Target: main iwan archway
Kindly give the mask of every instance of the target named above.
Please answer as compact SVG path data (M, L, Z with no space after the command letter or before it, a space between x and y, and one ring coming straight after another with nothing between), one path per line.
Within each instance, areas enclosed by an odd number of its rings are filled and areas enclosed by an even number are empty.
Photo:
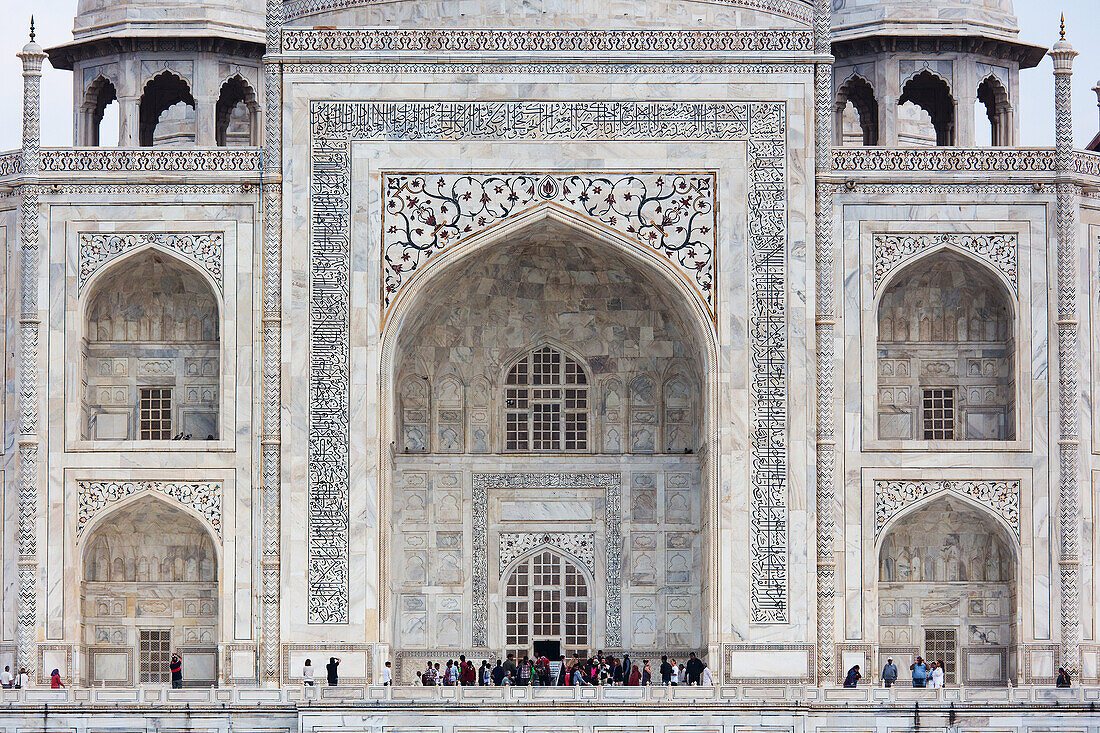
M553 639L568 653L621 648L657 654L705 647L711 621L712 469L713 332L698 306L671 284L677 276L650 265L643 247L585 231L558 211L440 261L387 322L385 363L389 394L393 465L384 573L388 608L382 632L403 656L448 657L467 650L530 652ZM534 558L567 564L584 592L585 613L561 620L562 634L512 633L518 625L515 569Z

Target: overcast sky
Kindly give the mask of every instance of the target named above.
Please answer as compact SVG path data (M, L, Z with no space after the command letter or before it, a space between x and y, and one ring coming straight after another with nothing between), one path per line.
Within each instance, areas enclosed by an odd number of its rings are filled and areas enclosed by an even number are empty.
M1078 147L1086 144L1100 128L1096 96L1091 89L1100 77L1100 34L1096 30L1097 0L1015 0L1022 40L1048 47L1058 39L1059 14L1064 11L1067 21L1068 37L1080 54L1075 63L1074 88L1074 129ZM35 12L39 43L48 46L69 41L77 0L37 0L33 4L16 0L0 0L6 20L0 31L0 150L16 149L21 145L21 65L15 55L26 42L29 12ZM1025 146L1049 146L1053 144L1053 84L1050 59L1044 59L1038 68L1026 71L1021 76L1021 101L1016 105L1021 120L1021 143ZM72 84L70 72L55 70L46 61L42 94L42 143L46 146L67 146L72 144Z

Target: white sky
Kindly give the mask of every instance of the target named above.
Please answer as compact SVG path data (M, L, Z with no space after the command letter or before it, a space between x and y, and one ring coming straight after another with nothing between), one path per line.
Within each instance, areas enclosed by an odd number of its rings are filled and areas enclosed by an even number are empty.
M1100 127L1096 96L1091 90L1100 76L1100 34L1095 31L1097 0L1015 0L1022 40L1049 47L1058 39L1059 13L1065 12L1069 38L1080 54L1075 63L1074 90L1074 129L1078 146L1086 145ZM0 0L0 8L7 19L0 27L0 150L17 149L21 144L21 102L22 92L21 63L15 56L26 41L30 12L35 14L39 42L48 47L70 40L76 0L37 0L32 4L18 0ZM1021 143L1025 146L1053 146L1053 82L1049 57L1035 69L1025 71L1021 76L1021 101L1017 106L1021 127ZM67 146L72 144L72 73L53 69L46 61L42 93L42 143L46 146ZM104 143L111 143L104 125Z

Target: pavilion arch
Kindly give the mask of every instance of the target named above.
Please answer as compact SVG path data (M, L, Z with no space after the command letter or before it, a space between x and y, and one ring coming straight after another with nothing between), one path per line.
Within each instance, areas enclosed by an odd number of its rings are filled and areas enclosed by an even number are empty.
M164 440L188 436L194 440L217 439L221 429L223 296L208 272L189 260L157 246L144 246L108 262L87 281L78 299L82 338L81 349L84 391L76 397L80 404L80 433L85 440Z
M222 566L220 540L209 524L189 509L154 492L143 492L107 508L89 525L78 547L79 588L74 602L81 611L81 637L87 649L85 681L89 686L120 685L168 681L168 655L186 646L184 675L188 685L209 686L216 682L220 620L220 593ZM100 663L96 656L102 655L114 663Z
M905 508L889 521L875 542L874 571L880 666L889 655L904 669L918 653L928 660L945 662L948 684L1005 685L1015 678L1024 600L1021 596L1021 544L1003 518L985 506L954 490L940 491Z
M380 539L380 573L385 580L379 633L394 647L454 649L460 640L468 648L471 639L440 641L420 636L410 642L403 625L417 614L428 614L417 626L436 634L441 626L427 617L437 612L420 599L436 592L405 581L407 568L439 568L436 556L458 551L437 545L440 531L456 535L442 541L454 545L462 528L434 516L440 495L472 491L465 483L472 472L579 474L592 470L590 462L612 452L606 471L621 472L624 491L651 491L656 501L668 474L671 488L684 494L684 525L676 564L694 575L683 580L698 596L675 612L691 620L684 639L667 642L671 649L703 645L711 630L714 587L711 544L717 524L713 494L717 485L716 428L717 390L715 327L691 285L655 252L558 207L541 205L432 257L398 294L384 324L380 359L381 446L389 460L383 465L382 530L392 536ZM619 439L613 449L603 435L595 435L585 456L526 452L505 454L492 439L478 443L478 431L501 424L499 391L514 359L543 343L578 359L585 372L593 411L609 378L624 386L636 360L657 359L644 367L653 375L658 413L664 376L671 375L665 362L675 362L699 393L692 399L702 415L692 452L632 451L626 402L598 418ZM402 425L409 425L399 388L419 369L429 376L457 373L467 387L468 400L447 419L466 420L464 456L426 455L402 446ZM548 529L545 516L526 515L522 506L509 508L511 519L501 520L502 501L523 503L524 496L505 486L499 496L490 492L485 547L494 548L498 532L593 532L601 554L603 525L580 509L569 509L573 518ZM643 356L639 348L623 359L616 318L635 318L633 310L645 313L660 343ZM573 483L548 492L572 506L604 500L604 487ZM431 545L409 545L409 532L435 537ZM608 311L604 300L613 288L625 303ZM485 560L489 578L499 578L492 551ZM582 279L591 302L570 295ZM464 339L476 329L479 341L469 349ZM495 397L474 398L474 384ZM622 527L631 527L630 511L623 509ZM653 593L665 593L668 584L654 582ZM665 555L654 548L650 553L661 565ZM503 647L503 639L488 639L490 648ZM623 610L625 635L632 609ZM630 582L624 557L623 587ZM461 559L467 566L474 561L465 550ZM596 577L594 583L618 582ZM462 465L462 475L448 471Z
M924 69L911 77L904 83L902 93L897 102L899 107L903 107L910 102L922 110L929 116L934 132L934 146L951 146L955 144L956 106L949 82L941 76L928 69Z
M987 117L990 125L991 138L988 144L995 147L1009 146L1013 144L1012 135L1013 126L1012 119L1012 108L1007 90L1002 82L994 75L990 73L979 85L976 90L977 98Z
M195 142L195 121L196 101L186 80L171 70L165 69L147 81L143 88L139 106L139 146L150 147L160 144L170 144L177 136L180 142ZM162 115L180 103L191 108L190 114L181 109L180 120L163 120L164 122L174 122L179 129L158 135L157 128L162 121ZM170 133L171 138L166 137Z
M115 84L104 75L98 75L87 88L79 113L80 118L78 131L81 137L80 144L88 146L99 146L101 142L101 124L103 120L106 108L112 103L117 103L117 92Z
M921 253L897 268L884 283L872 303L876 385L873 393L876 436L881 440L982 440L998 441L1017 440L1019 403L1018 363L1019 305L1005 275L985 261L955 247L941 245Z
M255 89L240 73L228 77L222 83L215 109L215 140L218 147L237 146L257 146L260 142L260 106L257 101Z
M879 142L879 107L872 84L859 74L854 74L838 88L835 104L834 145L843 147L855 144L851 140L856 137L855 133L857 127L862 146L877 146ZM848 108L849 104L854 110L856 119L852 120Z

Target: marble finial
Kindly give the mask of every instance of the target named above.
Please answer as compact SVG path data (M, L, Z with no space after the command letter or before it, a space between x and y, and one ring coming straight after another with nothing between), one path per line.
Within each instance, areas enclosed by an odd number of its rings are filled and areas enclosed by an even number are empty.
M35 41L35 29L34 16L32 15L30 20L29 41L34 44Z

